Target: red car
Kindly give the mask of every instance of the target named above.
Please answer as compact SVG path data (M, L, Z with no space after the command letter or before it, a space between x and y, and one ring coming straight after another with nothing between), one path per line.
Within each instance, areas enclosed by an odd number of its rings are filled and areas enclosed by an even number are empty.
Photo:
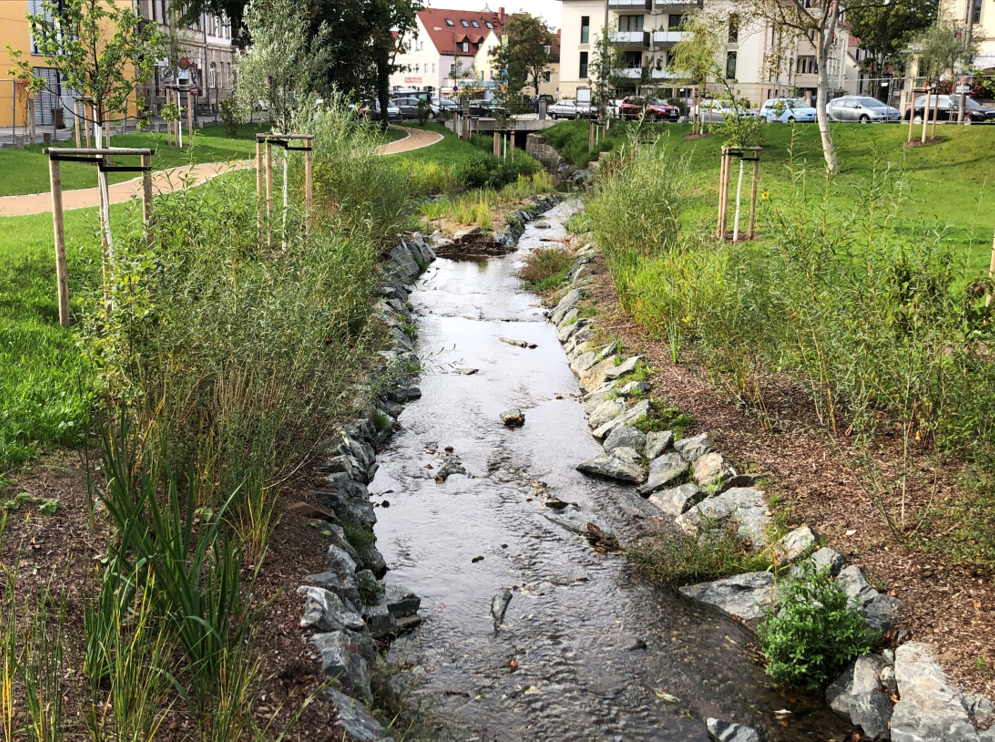
M622 119L636 119L643 115L645 109L646 119L656 121L668 121L677 122L680 116L680 111L678 107L668 104L664 100L656 98L646 98L631 96L622 100L619 106L619 114Z

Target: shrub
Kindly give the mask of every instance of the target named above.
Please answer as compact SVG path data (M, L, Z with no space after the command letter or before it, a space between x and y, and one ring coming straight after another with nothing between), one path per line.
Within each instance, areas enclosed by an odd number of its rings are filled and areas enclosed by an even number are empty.
M230 96L218 104L219 111L225 128L226 135L233 139L237 137L238 130L242 123L242 112L234 96Z
M540 293L558 287L564 280L573 263L572 253L566 248L534 249L525 256L525 264L518 272L518 276L530 290Z
M849 602L849 598L835 582L828 569L816 571L810 563L802 563L802 576L788 580L778 603L767 612L757 631L762 650L768 660L767 671L778 682L808 689L822 688L834 679L850 661L872 650L877 640L876 634L868 629L865 618Z
M657 583L671 585L681 585L713 580L745 572L766 570L769 565L763 557L748 550L739 539L734 525L725 529L715 528L708 529L700 536L687 534L677 529L658 532L651 537L629 548L626 552L626 558L643 577Z

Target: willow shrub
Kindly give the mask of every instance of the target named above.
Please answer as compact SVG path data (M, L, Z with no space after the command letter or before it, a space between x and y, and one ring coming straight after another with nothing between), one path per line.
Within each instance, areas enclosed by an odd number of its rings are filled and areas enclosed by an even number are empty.
M991 454L995 424L995 365L991 362L992 326L982 298L988 278L966 274L966 256L953 251L943 229L906 214L901 174L880 172L847 199L837 198L832 182L813 189L804 172L795 172L793 191L782 201L763 199L757 228L764 238L751 243L721 243L681 226L681 211L688 198L683 176L688 163L671 157L666 146L638 148L630 144L606 164L604 174L587 207L594 239L604 254L624 307L645 326L674 345L691 343L699 359L751 403L762 407L761 378L777 373L789 374L807 390L826 424L871 433L878 425L897 426L908 439L970 454Z

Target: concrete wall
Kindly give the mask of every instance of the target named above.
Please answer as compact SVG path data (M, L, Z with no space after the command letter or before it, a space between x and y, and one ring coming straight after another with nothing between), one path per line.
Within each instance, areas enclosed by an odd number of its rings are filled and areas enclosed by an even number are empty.
M555 148L545 143L545 137L539 134L529 134L526 139L526 153L539 161L546 167L551 169L557 167L561 161L561 157Z

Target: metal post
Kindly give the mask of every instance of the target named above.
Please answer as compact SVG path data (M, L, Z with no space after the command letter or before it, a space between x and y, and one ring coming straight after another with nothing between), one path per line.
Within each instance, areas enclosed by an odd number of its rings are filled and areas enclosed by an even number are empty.
M62 193L59 161L50 157L50 173L55 251L56 255L57 283L60 325L66 328L70 327L68 285L63 214Z

